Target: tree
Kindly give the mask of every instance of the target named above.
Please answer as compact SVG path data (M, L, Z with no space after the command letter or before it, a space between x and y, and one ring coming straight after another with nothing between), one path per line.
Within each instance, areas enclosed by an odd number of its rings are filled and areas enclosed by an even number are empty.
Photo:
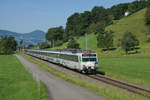
M146 7L147 3L147 0L137 0L133 2L128 5L128 9L130 13L133 13L138 11Z
M77 42L73 37L69 42L67 46L67 48L74 49L80 49L79 44L78 42L77 44Z
M90 12L89 11L85 11L85 12L80 14L80 24L77 26L79 26L79 30L78 28L79 32L78 36L82 36L86 33L88 28L92 22L91 19L92 21L92 17Z
M97 22L99 23L100 22L105 25L108 25L112 23L112 18L111 20L109 14L108 10L101 6L102 7L96 6L92 9L91 13L92 19L93 24L94 23L98 23Z
M123 18L125 13L128 9L128 7L129 3L122 3L124 4L119 4L114 6L109 9L108 8L109 14L112 14L113 15L115 20L118 20L122 18L122 16Z
M54 40L56 45L57 44L59 44L57 46L61 45L60 42L61 41L64 41L65 38L68 38L66 37L64 37L64 30L62 26L58 27L50 28L46 34L46 40L51 41L51 44ZM60 43L57 43L58 41ZM61 42L61 43L62 43L63 42Z
M24 45L23 44L23 40L20 41L20 46Z
M31 45L28 45L27 49L31 49L35 46L33 44L29 44Z
M101 33L98 33L97 40L97 45L99 48L110 49L112 46L113 48L113 32L111 31L107 32L109 31L101 31Z
M23 40L20 40L19 45L20 49L23 49Z
M0 51L4 53L5 54L10 54L14 53L15 50L16 52L17 47L17 43L14 37L10 36L8 37L6 36L2 38L0 42Z
M65 32L68 36L68 38L72 38L73 37L78 35L76 34L80 34L79 30L80 32L79 28L80 29L79 27L80 23L80 14L78 13L74 13L74 14L70 16L67 20Z
M134 35L130 32L125 32L121 41L121 45L123 49L126 53L127 56L128 52L128 51L135 50L138 45L139 47L139 41L136 37L135 35Z
M149 7L150 5L150 0L147 0L147 7Z
M99 22L100 23L94 24L96 23L91 24L89 28L88 29L87 33L90 33L88 34L92 33L97 34L103 32L105 27L104 24L103 24Z
M39 47L41 49L51 48L50 47L50 45L46 42L42 42Z
M150 4L149 2L149 5L147 5L146 15L145 16L145 20L147 25L150 25ZM150 1L150 0L148 1L150 2Z

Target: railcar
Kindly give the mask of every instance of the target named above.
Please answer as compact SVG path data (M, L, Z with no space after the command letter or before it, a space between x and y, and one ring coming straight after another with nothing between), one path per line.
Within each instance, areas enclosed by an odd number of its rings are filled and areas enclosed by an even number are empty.
M41 59L46 60L53 63L59 64L71 69L76 70L83 73L96 73L97 69L98 69L98 65L97 54L91 51L87 50L26 50L26 52L27 54Z

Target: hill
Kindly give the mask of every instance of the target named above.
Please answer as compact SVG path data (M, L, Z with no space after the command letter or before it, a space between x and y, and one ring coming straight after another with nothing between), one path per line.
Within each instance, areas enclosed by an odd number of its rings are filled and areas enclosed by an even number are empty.
M120 20L115 20L113 24L107 27L106 26L106 30L112 30L114 33L114 45L116 48L119 42L118 40L122 38L122 36L125 31L129 31L135 34L139 40L140 42L140 53L136 55L145 55L149 54L150 50L150 43L147 43L146 41L149 37L150 39L150 34L148 34L148 31L144 21L145 17L145 15L146 9L143 9L127 17L125 17ZM98 52L101 49L97 48L97 42L96 35L94 34L89 34L88 37L87 42L88 42L87 46L89 50L90 49ZM117 50L109 52L102 53L100 54L109 55L121 55L125 53L119 48ZM85 38L83 37L81 37L76 40L80 43L80 47L83 49L85 49ZM65 48L67 44L66 42L64 45L60 47L55 47L58 48Z
M44 32L40 30L36 30L29 33L23 33L25 34L14 32L13 32L6 30L0 30L0 36L14 36L17 41L20 42L18 41L23 40L25 45L34 44L35 44L45 41L45 32Z

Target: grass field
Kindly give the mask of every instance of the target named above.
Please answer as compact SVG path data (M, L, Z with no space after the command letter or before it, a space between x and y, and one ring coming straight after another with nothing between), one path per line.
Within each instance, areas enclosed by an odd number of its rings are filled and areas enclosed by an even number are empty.
M130 57L120 57L116 58L110 57L101 57L103 58L99 58L99 69L107 73L105 74L108 75L108 76L123 80L131 83L135 83L135 84L150 88L150 77L149 79L150 73L150 58L146 58Z
M41 85L41 96L39 96L39 94L38 87L36 82L32 77L26 70L24 67L15 56L7 55L0 55L0 100L48 100L48 97L46 92L46 88L44 84L42 82Z
M97 94L105 97L109 100L149 100L149 99L142 96L137 95L132 93L130 93L126 91L115 87L102 85L98 85L92 82L88 82L79 78L75 77L73 77L64 73L60 72L57 71L49 67L43 63L35 60L29 57L30 56L23 55L21 55L29 61L38 65L42 68L46 70L56 76L62 79L72 83L78 85L87 89L90 91L91 91Z

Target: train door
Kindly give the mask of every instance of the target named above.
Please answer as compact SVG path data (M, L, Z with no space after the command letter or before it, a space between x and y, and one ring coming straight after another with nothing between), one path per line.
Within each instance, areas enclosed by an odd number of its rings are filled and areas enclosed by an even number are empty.
M80 72L81 68L81 64L82 58L81 56L78 56L78 64L77 68Z

